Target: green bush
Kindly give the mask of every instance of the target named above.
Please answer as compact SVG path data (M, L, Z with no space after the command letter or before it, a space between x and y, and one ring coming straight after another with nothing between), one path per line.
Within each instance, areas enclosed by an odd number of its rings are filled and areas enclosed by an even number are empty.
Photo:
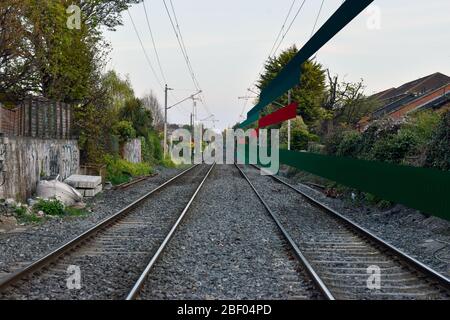
M340 142L338 146L337 147L336 154L340 156L352 157L356 158L359 154L361 148L361 144L362 138L360 133L356 131L347 131L342 134Z
M33 213L29 214L28 214L26 209L22 207L17 207L15 210L15 216L17 219L19 223L27 223L25 224L33 223L37 223L43 220L40 218Z
M435 132L430 141L428 146L428 150L426 156L425 167L434 167L441 170L450 170L450 111L447 111L443 116Z
M151 136L151 139L150 139L153 151L153 156L156 161L161 161L163 158L163 149L161 145L161 140L163 139L159 137L157 133L153 133Z
M48 200L46 200L40 199L36 205L35 203L34 209L38 211L43 211L46 215L55 216L63 216L65 213L64 208L64 204L60 201L56 199Z
M152 173L152 167L147 163L139 163L135 164L127 161L118 157L108 155L105 158L107 173L106 178L114 185L123 183L129 181L133 177L143 176Z
M133 126L133 123L132 123L128 121L124 120L116 123L112 128L113 133L118 136L119 136L120 141L126 141L130 139L132 139L136 137L136 131Z
M318 142L319 140L318 136L315 135L311 133L306 129L301 128L297 128L299 129L293 130L292 134L291 149L295 151L299 151L306 150L308 147L309 142Z
M169 158L171 157L166 157L166 158L162 160L160 164L165 167L168 168L175 168L176 166L176 164Z
M439 114L435 112L428 111L426 112L421 112L417 114L408 121L400 130L403 131L407 131L414 135L419 145L424 145L431 140L439 125L441 118Z
M340 130L338 130L329 135L325 138L325 150L326 154L331 155L336 155L344 133Z
M319 142L319 138L317 135L310 133L309 129L301 117L297 117L291 121L291 150L300 151L307 150L308 148L309 142ZM280 146L287 146L288 130L288 123L284 122L280 129Z
M147 162L153 164L159 164L163 157L163 151L161 146L161 142L160 138L156 132L150 131L146 137L141 137L142 147L142 154L144 162Z
M384 161L400 164L403 160L410 152L416 148L417 144L417 140L414 134L408 131L399 131L398 134L377 141L373 147L370 158L373 160Z

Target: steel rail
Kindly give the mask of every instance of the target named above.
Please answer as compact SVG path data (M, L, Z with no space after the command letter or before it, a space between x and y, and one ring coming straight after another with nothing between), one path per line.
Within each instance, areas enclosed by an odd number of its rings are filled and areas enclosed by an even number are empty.
M117 221L134 209L156 192L162 189L186 174L198 166L199 165L194 165L168 180L162 184L130 204L113 215L104 219L83 233L62 245L58 248L24 268L16 272L0 281L0 292L2 291L12 284L22 279L26 276L43 268L86 240L113 223Z
M347 225L356 232L368 238L388 251L402 259L409 265L427 275L436 281L448 290L450 290L450 279L439 273L423 263L412 257L374 234L370 231L346 217L327 205L310 196L292 185L273 175L270 175L274 180L290 188L301 195L312 204L318 207ZM251 165L258 170L265 170L255 165Z
M193 202L197 196L216 164L214 163L208 171L202 181L199 185L186 206L164 240L146 267L128 295L127 294L126 300L134 300L138 296L139 292L144 284L148 275L162 253L173 236L176 230L183 220L183 219L190 208Z
M324 282L317 273L311 265L305 256L292 238L282 224L275 213L271 209L263 198L240 167L235 163L236 167L255 193L271 216L274 221L281 232L288 242L291 247L294 251L297 257L305 268L307 272L311 277L313 281L322 293L326 299L331 300L335 300L335 298L331 292L327 287Z

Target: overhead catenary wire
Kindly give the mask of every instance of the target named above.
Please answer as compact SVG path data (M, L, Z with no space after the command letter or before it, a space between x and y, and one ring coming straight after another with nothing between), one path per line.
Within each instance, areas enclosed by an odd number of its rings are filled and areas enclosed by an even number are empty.
M148 28L155 55L159 68L162 78L164 81L164 83L168 83L167 82L162 66L157 48L150 23L150 19L149 18L145 1L142 2L142 3L144 10L145 15Z
M310 39L312 38L315 33L316 26L322 11L324 3L325 0L322 0L322 2L317 15L315 21L310 37ZM316 60L317 58L317 54L319 53L317 53L310 59L312 60ZM341 2L345 2L345 0Z
M180 26L173 2L172 0L169 0L172 11L176 25L176 27L180 36L181 44L183 46L188 65L191 72L195 87L196 86L197 91L202 91L198 80L196 76L192 66L191 61L188 54L183 35L182 35ZM207 106L204 96L201 92L199 96L200 101L208 114L211 116L213 115Z
M322 0L318 13L316 17L314 25L311 33L310 38L312 38L315 32L319 18L321 14L325 0Z
M293 0L286 16L278 34L275 40L269 53L268 58L272 57L275 47L280 37L283 33L285 27L289 17L291 14L293 8L297 0Z
M173 19L171 14L166 2L166 0L162 0L171 25L176 37L179 46L186 64L188 71L189 74L193 82L194 86L196 90L199 90L200 88L196 79L195 75L191 66L190 61L184 46L183 47L184 40L182 43L181 39L181 35L179 32L180 28L178 23L177 26L175 20L174 22L175 15ZM172 2L171 1L172 7L172 12L174 8Z
M143 43L142 39L129 9L127 9L128 14L132 23L133 27L142 49L147 62L155 78L157 83L162 90L164 87L162 83L152 63L148 53ZM154 48L156 58L157 56L157 61L160 69L161 75L165 83L167 82L165 76L159 57L154 39L152 30L149 22L148 13L145 6L145 3L143 2L144 6L144 10L146 17L149 30L152 41ZM177 106L179 110L186 114L189 114L189 112L185 110L183 106Z
M292 27L295 21L299 15L303 8L306 2L306 0L303 0L302 4L301 4L292 20L291 21L287 29L283 34L275 50L274 51L272 56L274 56L283 42L287 34L288 34Z
M285 18L274 42L272 46L268 56L263 63L259 72L258 73L257 78L261 75L267 61L269 61L276 53L286 37L303 8L307 0L303 0L300 6L297 10L288 27L286 31L285 30L286 24L290 17L294 7L297 0L293 0L288 10L288 12ZM239 117L243 117L247 103L244 104L242 111ZM255 86L256 80L250 85L250 88Z
M186 47L185 43L178 20L173 2L169 0L171 10L169 10L166 0L162 0L171 25L176 37L179 46L187 67L188 72L191 78L195 88L198 91L202 91L198 80L193 69ZM212 114L204 101L204 97L200 99L205 109L210 116Z
M136 34L142 49L147 62L156 80L156 81L161 88L163 88L163 86L160 79L157 74L150 59L146 49L144 45L141 37L139 33L133 18L129 10L127 8L127 11L133 26L133 28Z
M172 0L169 0L171 8L175 22L178 33L179 34L182 47L183 47L187 62L188 65L191 72L194 84L195 85L197 90L200 90L200 86L198 81L195 75L189 56L186 47L183 36L181 30L176 13Z
M157 62L162 78L164 81L164 83L168 83L163 69L158 50L157 49L156 43L152 28L151 27L149 16L147 8L147 7L144 0L142 3L144 8L144 12L152 44ZM185 114L191 114L181 105L177 105L176 107ZM179 100L177 96L177 95L170 91L169 93L169 100L173 100L171 99L170 99L172 95L177 100Z
M266 62L271 59L276 52L276 51L279 47L279 44L277 47L277 43L279 42L281 36L283 36L283 32L285 28L287 22L291 14L295 4L298 0L293 0L286 16L274 42L269 53L267 57L264 61L258 73L258 77L262 72L264 68ZM287 36L285 32L284 37ZM301 9L303 5L304 4L299 8ZM255 81L252 85L254 85Z

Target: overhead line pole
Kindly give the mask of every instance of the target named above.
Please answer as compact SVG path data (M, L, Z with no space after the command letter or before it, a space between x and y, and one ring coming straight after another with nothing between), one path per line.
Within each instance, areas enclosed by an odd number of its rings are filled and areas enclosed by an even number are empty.
M167 124L168 114L168 110L190 99L195 99L195 95L196 96L203 92L201 90L194 94L178 102L171 106L168 106L168 91L174 90L173 88L169 88L167 84L165 86L165 95L164 93L165 99L165 105L164 110L165 108L164 133L164 156L167 156L168 152L167 139L167 130L168 122Z
M173 89L168 87L167 83L165 86L165 111L164 130L164 142L163 140L164 148L164 157L166 157L168 152L167 137L167 129L168 123L167 125L168 113L168 91Z

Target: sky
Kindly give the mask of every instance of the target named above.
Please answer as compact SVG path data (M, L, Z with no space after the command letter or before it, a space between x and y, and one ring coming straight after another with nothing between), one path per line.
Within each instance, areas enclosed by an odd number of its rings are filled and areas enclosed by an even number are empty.
M248 112L254 104L253 100L239 100L238 97L255 95L247 90L257 78L280 30L293 0L172 0L192 68L203 92L204 104L198 103L198 119L202 120L213 114L218 121L215 127L223 129L244 120L240 115ZM450 76L450 0L375 0L372 5L358 16L337 35L318 51L316 59L333 74L337 74L346 81L364 80L367 95L398 85L435 72L441 72ZM123 14L124 24L114 32L106 32L105 36L113 46L108 67L129 78L137 96L142 96L151 91L155 93L160 102L164 102L163 80L156 59L142 3L134 6L129 10L152 65L156 72L156 78L150 67L127 12ZM162 68L169 87L174 88L169 97L169 106L196 92L162 0L144 0L147 10ZM322 0L297 0L285 29L303 2L303 7L282 42L277 53L294 44L299 48L310 38ZM191 99L169 110L169 121L173 123L189 123L193 103ZM325 0L318 20L316 30L324 23L341 4L343 0ZM213 122L205 122L206 126L212 127Z

